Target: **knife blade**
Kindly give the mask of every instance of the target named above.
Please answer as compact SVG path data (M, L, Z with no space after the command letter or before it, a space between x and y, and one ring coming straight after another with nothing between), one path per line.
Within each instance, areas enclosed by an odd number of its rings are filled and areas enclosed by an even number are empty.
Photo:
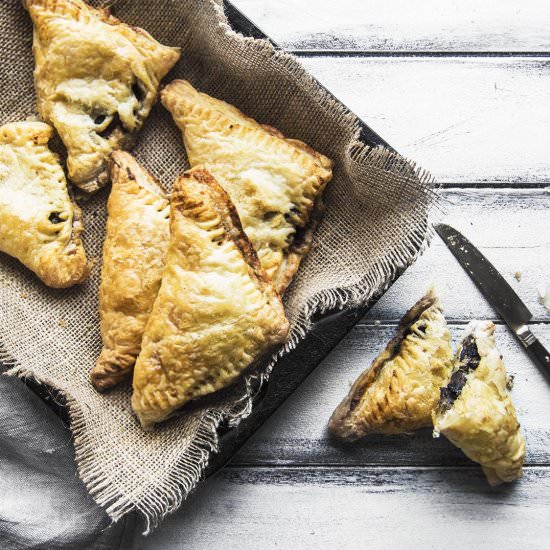
M445 224L437 224L434 228L454 256L488 301L500 315L529 354L532 359L550 381L550 354L531 331L527 324L532 319L532 314L520 298L498 271L472 243L457 230Z

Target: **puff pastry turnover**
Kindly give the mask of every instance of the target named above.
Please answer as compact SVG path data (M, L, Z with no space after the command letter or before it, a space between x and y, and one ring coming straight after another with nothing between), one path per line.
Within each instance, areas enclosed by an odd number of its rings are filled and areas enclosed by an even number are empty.
M364 372L353 385L348 395L333 413L329 423L330 431L344 440L354 440L371 433L394 434L408 432L431 425L431 413L438 401L440 385L448 379L452 366L451 337L437 297L431 289L425 296L410 309L401 321L397 334L388 344L386 348L374 361L370 369Z
M103 253L103 261L99 300L103 348L91 375L92 384L100 391L110 389L130 376L136 359L139 353L144 329L160 286L162 271L169 239L169 202L159 183L145 170L136 161L129 153L118 151L112 154L109 164L109 172L112 183L112 188L107 205L108 217Z
M129 147L155 102L160 81L179 59L179 50L161 45L144 30L126 25L111 15L107 9L94 9L81 0L23 0L34 24L33 49L36 63L35 80L39 113L43 119L55 127L68 151L67 165L69 177L74 184L88 192L94 191L107 182L106 162L111 151Z
M35 273L46 285L56 288L69 287L83 281L89 273L85 252L80 237L82 227L79 208L73 203L68 193L65 176L57 156L48 149L48 142L54 131L49 125L39 122L20 122L0 126L0 250L16 258Z
M495 325L490 322L473 321L468 327L457 354L456 363L448 385L441 389L441 397L437 409L433 412L434 435L443 434L472 460L479 463L491 485L512 481L522 475L522 467L525 455L525 443L507 387L508 381L503 360L496 347L494 335Z
M161 92L161 101L172 114L182 133L191 166L204 165L220 183L236 206L244 229L257 252L262 266L278 290L282 294L294 276L301 260L310 248L313 231L321 213L323 189L332 176L332 162L300 141L286 138L273 128L261 125L232 106L196 90L187 81L175 80Z
M261 268L256 255L241 227L238 217L227 195L206 170L198 168L186 173L175 182L171 197L170 240L161 287L145 330L141 351L134 370L132 407L145 428L168 417L177 409L189 401L214 392L228 386L245 370L286 340L289 328L279 296Z

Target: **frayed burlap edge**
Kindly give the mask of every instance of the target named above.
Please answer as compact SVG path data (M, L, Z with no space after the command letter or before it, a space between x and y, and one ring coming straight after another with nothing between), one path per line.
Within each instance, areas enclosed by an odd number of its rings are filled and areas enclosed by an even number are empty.
M403 270L413 263L427 247L433 235L431 224L444 213L434 180L429 174L397 154L379 147L372 148L359 141L360 130L357 118L320 87L292 55L275 49L268 41L242 37L229 27L221 4L216 4L220 28L233 39L248 41L250 47L269 54L306 89L317 88L314 99L325 112L347 126L354 137L348 152L350 160L414 179L430 198L426 201L430 206L424 229L414 233L397 248L389 252L386 258L376 266L375 273L366 275L363 280L352 286L322 291L309 300L296 319L288 342L270 361L263 371L246 377L244 395L224 410L220 408L210 409L203 414L196 437L184 456L177 462L168 480L152 495L135 502L112 487L95 461L93 444L86 432L85 420L81 406L70 394L62 392L67 404L74 439L75 455L79 475L97 504L104 508L114 523L133 510L143 514L146 525L145 534L149 533L168 514L176 510L204 476L210 454L219 449L218 428L222 421L234 428L252 412L254 398L268 380L273 367L279 358L293 350L307 335L313 315L349 307L359 307L365 304L374 296L381 294ZM39 379L7 354L0 335L0 362L9 369L5 374L33 378L38 384L53 385L48 379Z

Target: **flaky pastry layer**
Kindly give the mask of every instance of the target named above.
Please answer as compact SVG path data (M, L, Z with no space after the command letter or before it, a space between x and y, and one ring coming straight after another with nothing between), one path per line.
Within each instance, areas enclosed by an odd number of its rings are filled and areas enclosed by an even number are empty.
M66 288L82 282L88 275L89 269L80 236L82 229L80 210L70 198L64 173L57 156L49 150L48 143L54 132L49 125L39 122L19 122L0 126L0 250L16 258L35 273L46 285L56 288Z
M525 442L508 389L508 380L503 360L496 346L494 334L495 326L492 322L472 321L466 329L464 338L458 351L452 378L447 387L453 394L454 401L451 403L446 391L442 391L442 399L433 414L434 432L436 436L442 434L458 447L472 460L481 465L489 483L493 485L512 481L520 477L525 456Z
M440 387L447 379L452 367L451 337L439 301L431 289L425 296L410 309L401 321L397 334L388 344L386 348L374 361L371 367L362 374L353 385L348 395L336 409L329 422L330 431L344 440L354 440L371 433L395 434L408 432L431 425L431 414L438 401Z
M280 299L271 282L262 270L256 254L242 228L237 214L229 198L207 170L196 168L186 173L175 182L171 197L170 240L161 286L146 327L141 350L134 369L132 406L144 429L165 419L188 402L220 390L231 384L244 372L286 340L289 328Z
M179 50L161 45L144 30L126 25L111 15L107 9L94 9L82 0L23 0L34 24L33 49L36 63L35 78L39 113L43 119L55 127L68 151L67 165L69 177L74 184L88 192L94 191L107 183L107 160L111 151L130 147L136 134L149 114L156 99L160 81L179 59Z
M282 294L294 276L302 259L310 249L313 232L322 211L322 193L332 174L332 161L298 140L288 139L272 127L261 125L229 104L199 92L187 81L177 80L170 83L161 93L161 102L171 113L182 132L187 153L191 166L202 165L212 173L229 195L236 207L245 231L257 252L262 266L278 290Z
M96 364L91 373L91 380L96 389L104 391L129 378L140 350L143 333L159 289L169 238L169 202L159 183L127 152L117 151L110 156L109 171L112 187L107 206L108 215L104 247L99 302L103 348Z

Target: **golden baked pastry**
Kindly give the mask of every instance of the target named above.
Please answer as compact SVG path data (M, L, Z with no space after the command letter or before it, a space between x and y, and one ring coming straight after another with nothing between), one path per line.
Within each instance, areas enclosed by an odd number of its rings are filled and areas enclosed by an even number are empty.
M49 150L48 143L54 132L49 125L39 122L18 122L0 126L0 250L16 258L35 273L46 285L56 288L65 288L82 282L88 275L89 270L84 249L80 237L82 227L80 210L72 201L68 192L64 173L57 156Z
M329 422L329 428L332 433L345 440L354 440L371 433L395 434L408 432L431 425L431 413L438 401L440 385L448 379L452 366L451 336L441 309L440 303L432 289L409 310L400 323L397 335L389 342L386 348L374 361L370 369L361 374L342 403L336 408Z
M494 335L495 325L491 322L472 321L468 326L458 352L454 369L447 386L441 388L441 397L437 409L433 412L434 436L443 434L472 460L480 464L491 486L521 478L525 455L525 439L521 431L508 390L508 381L503 360L496 347Z
M175 80L161 92L161 101L172 114L182 133L191 166L204 165L220 183L235 204L244 229L257 253L263 268L272 279L278 291L282 294L298 269L300 262L311 246L312 235L322 210L322 192L332 176L332 162L300 141L286 138L275 129L258 123L227 103L198 92L187 81Z
M130 376L141 347L143 332L159 289L169 238L169 201L160 185L129 153L117 151L112 153L109 164L109 173L112 183L112 188L107 205L108 217L103 253L103 261L99 300L103 348L96 364L91 373L91 380L96 389L103 391L113 387Z
M68 151L67 165L69 177L74 184L88 192L95 191L107 182L106 162L112 150L129 148L136 134L149 114L156 99L160 81L179 59L179 50L161 45L144 30L126 25L111 15L107 9L94 9L81 0L23 0L34 24L33 49L36 63L35 78L38 111L43 119L55 127Z
M175 182L171 197L170 240L161 287L145 330L141 350L134 369L132 406L144 428L163 420L189 401L217 391L231 384L246 369L254 365L286 340L289 328L279 296L261 268L256 255L240 224L238 216L228 196L207 171L200 167L186 173Z

